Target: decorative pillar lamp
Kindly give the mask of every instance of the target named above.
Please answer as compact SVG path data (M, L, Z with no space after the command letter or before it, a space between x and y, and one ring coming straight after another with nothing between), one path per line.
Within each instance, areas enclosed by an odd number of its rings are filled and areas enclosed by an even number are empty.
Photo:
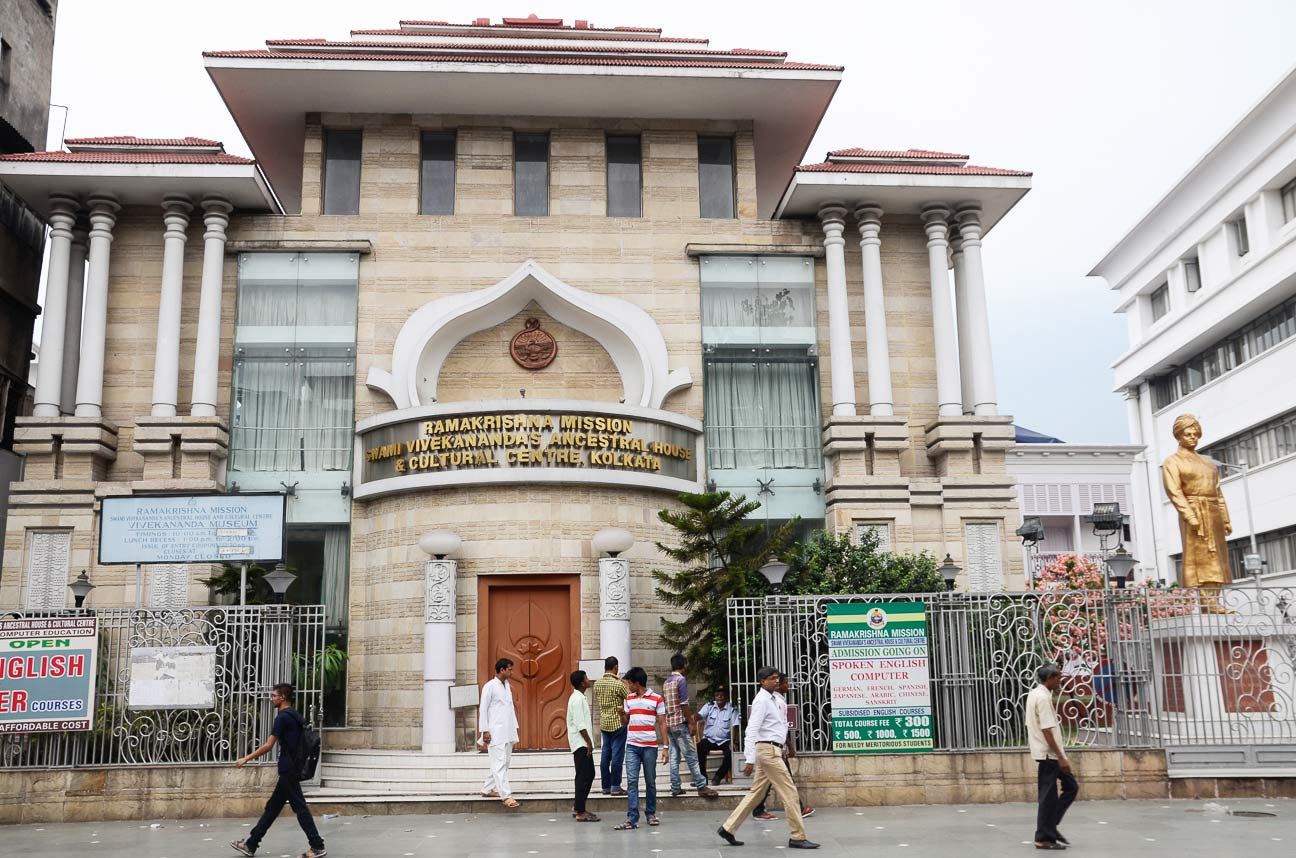
M600 656L616 656L622 673L631 666L631 636L629 560L620 556L632 547L635 540L633 534L622 528L601 529L592 538L591 545L599 560L600 610Z
M939 571L946 585L947 591L953 591L958 575L963 570L953 560L951 554L947 552Z
M1114 588L1123 588L1133 581L1133 570L1138 562L1125 548L1122 543L1106 560L1110 582Z
M759 570L769 583L773 594L777 595L782 593L784 580L790 566L776 557L772 556Z
M86 569L82 571L68 586L72 592L74 597L76 609L82 609L85 600L91 591L97 586L89 581Z
M277 604L284 604L287 590L298 577L287 570L283 562L277 563L271 572L264 575L262 579L272 590L272 603Z
M455 716L450 704L450 688L456 681L456 605L455 594L457 561L449 558L460 550L462 543L457 535L448 531L430 531L419 539L419 548L431 558L425 564L424 597L423 720L421 748L424 753L449 753L455 751Z

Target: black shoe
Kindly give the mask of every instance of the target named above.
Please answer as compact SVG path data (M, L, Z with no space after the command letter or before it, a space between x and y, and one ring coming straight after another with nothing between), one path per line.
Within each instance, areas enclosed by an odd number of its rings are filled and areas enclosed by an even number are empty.
M788 842L788 848L797 849L815 849L820 848L820 844L809 841L808 839L804 840L794 840L790 839Z
M684 795L685 791L682 789L677 790L671 789L671 797L678 797Z
M729 844L735 846L739 846L743 845L743 841L737 840L734 835L726 830L723 825L717 829L717 834Z
M1060 833L1058 833L1056 837L1057 842L1069 847L1071 845L1069 840L1065 836Z
M1044 841L1036 841L1034 844L1035 848L1039 850L1047 850L1060 851L1065 850L1069 847L1058 842Z

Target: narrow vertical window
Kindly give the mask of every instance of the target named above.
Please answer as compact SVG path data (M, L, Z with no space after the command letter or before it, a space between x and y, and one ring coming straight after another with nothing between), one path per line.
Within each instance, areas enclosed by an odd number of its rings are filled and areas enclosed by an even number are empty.
M1169 291L1168 284L1163 283L1151 293L1150 300L1151 312L1153 321L1157 321L1163 317L1168 313L1170 308Z
M1200 270L1200 264L1198 258L1195 257L1184 262L1185 283L1186 291L1190 293L1195 293L1201 290L1202 286Z
M514 214L520 216L544 216L549 214L549 136L544 133L519 133L514 135L514 154L515 158L514 173L515 182L514 197Z
M636 136L608 136L606 143L607 165L607 214L611 217L640 217L642 213L641 192L642 183L641 162L641 139Z
M700 216L704 218L735 218L734 177L734 140L728 137L698 137Z
M331 130L325 132L324 142L323 209L324 215L355 215L359 213L360 179L362 139L362 131L343 131Z
M1296 219L1296 181L1292 181L1287 184L1281 189L1280 194L1282 203L1284 223L1289 222Z
M1250 252L1249 239L1249 235L1245 215L1231 222L1231 227L1233 232L1236 255L1240 257L1246 256Z
M456 137L454 131L439 132L424 131L421 138L421 180L420 213L426 215L450 215L454 214Z

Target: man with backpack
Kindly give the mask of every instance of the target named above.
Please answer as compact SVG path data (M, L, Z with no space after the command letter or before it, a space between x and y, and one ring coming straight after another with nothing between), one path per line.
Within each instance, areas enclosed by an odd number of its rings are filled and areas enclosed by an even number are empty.
M327 855L324 842L317 829L301 789L300 780L313 776L315 763L318 759L318 738L292 706L294 698L294 687L286 682L273 685L270 701L277 711L269 739L257 749L236 761L235 765L240 768L250 761L269 753L278 744L280 748L278 763L278 781L262 815L245 840L231 841L232 848L246 856L253 856L260 843L286 803L291 806L311 847L298 858L322 858Z

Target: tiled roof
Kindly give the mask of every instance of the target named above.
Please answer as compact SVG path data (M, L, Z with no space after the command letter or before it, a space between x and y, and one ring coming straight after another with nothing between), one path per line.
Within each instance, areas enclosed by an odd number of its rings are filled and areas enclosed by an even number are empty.
M135 152L80 152L48 151L0 155L0 161L75 163L167 164L201 164L246 165L256 163L252 159L221 153Z
M889 150L854 148L833 150L828 153L829 158L839 157L844 158L884 158L907 159L937 159L941 160L958 159L966 160L969 156L965 154L952 153L912 148L904 150Z
M1015 176L1026 177L1031 176L1032 172L971 165L874 163L825 163L802 165L796 168L798 172L876 173L887 174L960 175L1002 176Z
M220 141L190 136L179 138L143 138L129 135L110 136L67 138L64 143L72 145L115 145L180 147L184 146L207 147L223 146Z
M480 22L468 23L451 23L443 21L403 20L399 22L401 26L427 26L473 28L513 29L520 27L533 27L537 28L576 31L654 33L662 33L661 28L620 26L606 27L563 25L563 19L540 19L534 14L525 19L513 18L503 18L501 23L490 23L488 19L478 19Z
M225 58L306 60L357 60L381 62L451 62L497 64L538 64L675 68L723 68L843 72L844 66L791 62L775 63L736 59L678 59L630 57L602 57L522 56L507 54L439 54L432 51L425 53L358 53L315 51L281 51L252 49L246 50L204 52L204 57Z
M605 34L598 38L585 40L590 42L607 41L642 41L647 42L707 44L710 40L705 38L687 37L660 37L660 30L626 29L613 30L593 28L585 29L563 28L528 28L530 38L570 38L577 33L592 33ZM435 34L410 29L355 29L350 31L351 35L364 36L392 35L415 36L430 36ZM474 25L465 25L445 24L437 22L421 22L427 25L472 29ZM504 35L477 37L494 39L511 38L522 38L522 36L505 37ZM460 34L467 37L471 34Z
M561 45L528 44L507 46L510 53L523 53L533 51L578 52L674 54L717 56L761 56L775 58L786 57L786 52L752 49L719 50L669 47L638 47L630 48L599 45L595 44L575 46ZM323 39L279 39L266 41L268 46L354 47L398 49L405 48L433 52L445 50L480 50L483 45L464 43L438 43L434 45L416 42L350 41L331 41Z

